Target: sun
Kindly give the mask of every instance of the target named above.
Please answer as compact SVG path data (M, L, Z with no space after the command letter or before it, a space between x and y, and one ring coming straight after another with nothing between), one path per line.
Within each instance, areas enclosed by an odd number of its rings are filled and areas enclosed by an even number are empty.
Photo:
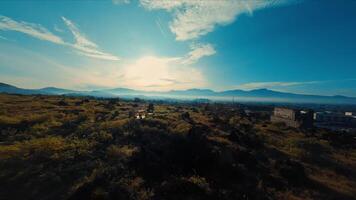
M128 87L142 90L161 91L173 89L182 89L192 85L192 83L198 83L202 82L203 78L201 72L193 68L189 68L181 64L181 57L160 57L149 55L140 58L123 68L123 73L125 77L125 81Z

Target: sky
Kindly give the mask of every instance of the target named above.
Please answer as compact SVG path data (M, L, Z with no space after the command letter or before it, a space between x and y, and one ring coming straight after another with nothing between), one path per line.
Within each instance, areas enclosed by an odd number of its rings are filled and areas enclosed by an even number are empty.
M43 0L1 0L0 5L0 81L26 88L38 88L52 86L70 89L89 90L120 87L152 91L179 90L193 88L209 88L217 91L237 89L249 90L265 88L280 91L307 94L356 96L356 1L352 0L160 0L67 0L63 1Z

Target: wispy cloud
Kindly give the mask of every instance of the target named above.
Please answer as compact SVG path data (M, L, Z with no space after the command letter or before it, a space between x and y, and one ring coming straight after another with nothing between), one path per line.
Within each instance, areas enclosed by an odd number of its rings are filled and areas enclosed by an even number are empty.
M50 58L42 54L27 48L24 48L18 45L13 45L5 43L0 43L0 59L1 67L0 80L13 84L28 88L29 87L37 88L40 87L53 86L74 89L82 89L86 84L95 85L99 87L117 87L122 81L121 77L122 73L118 68L122 62L105 62L105 67L100 67L104 61L96 59L89 62L72 64L67 63L59 58Z
M126 4L130 3L130 0L113 0L111 1L115 4Z
M88 39L82 34L74 23L65 17L61 17L73 35L75 39L75 43L73 44L66 42L60 37L54 34L41 25L37 24L20 21L16 21L8 17L4 16L0 16L0 30L7 31L15 31L23 33L35 38L46 41L54 43L59 45L68 46L76 50L76 52L82 55L98 59L111 60L115 61L120 59L113 55L104 52L100 50L96 44Z
M47 41L52 42L58 44L65 44L63 40L59 37L55 35L42 26L38 24L31 23L25 22L19 22L5 16L0 16L0 30L21 32L30 36L34 37L38 39Z
M162 27L161 23L162 23L160 18L158 17L155 22L156 22L156 24L161 33L165 38L166 36L166 35Z
M253 89L272 88L278 88L295 86L304 85L317 84L336 83L348 82L352 82L356 81L356 78L349 78L347 79L326 80L317 80L313 81L289 82L252 82L239 85L236 87L234 88L239 89Z
M238 89L248 89L246 90L255 89L269 88L280 87L286 87L293 86L310 84L314 84L321 83L321 81L310 81L306 82L254 82L242 84L236 87Z
M191 50L185 58L183 58L182 64L192 64L196 62L203 57L208 56L214 55L216 52L214 48L211 44L192 44L191 46Z
M162 81L170 82L172 84L186 84L190 82L184 82L174 79L165 78L161 78Z
M97 45L93 42L88 39L82 34L74 23L68 19L64 17L62 17L63 20L67 26L74 36L75 40L75 43L70 45L74 48L81 54L85 55L86 56L100 59L109 60L119 60L119 58L113 55L103 52L99 50Z
M64 31L64 30L60 28L56 25L54 25L54 30L58 32L63 33Z
M69 29L72 33L73 34L76 41L76 45L81 46L89 47L93 47L96 48L97 46L96 44L89 40L80 33L79 29L75 26L73 22L68 19L64 17L62 17L63 20L68 27Z
M207 33L212 32L217 25L224 25L232 23L236 18L238 16L245 13L252 15L255 10L281 5L296 1L294 0L178 0L140 0L141 5L148 10L152 10L163 9L173 14L173 20L170 24L170 29L176 36L176 40L184 41L185 40L195 39L207 34Z
M0 39L5 40L9 40L5 37L0 35Z

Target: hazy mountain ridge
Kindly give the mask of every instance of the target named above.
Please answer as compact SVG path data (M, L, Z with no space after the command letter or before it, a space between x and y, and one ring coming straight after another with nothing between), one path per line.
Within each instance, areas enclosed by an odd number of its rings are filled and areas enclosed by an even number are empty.
M61 94L73 93L77 91L65 89L54 87L44 87L46 88L38 89L38 91L46 92L45 93Z
M348 97L339 95L329 96L298 94L275 91L267 89L263 89L249 90L250 91L235 89L237 90L229 90L217 92L210 89L198 89L196 88L184 90L173 90L162 92L137 90L126 88L119 88L85 91L80 91L51 87L47 87L39 89L24 89L4 83L0 83L0 92L14 94L33 94L56 95L86 96L105 97L116 97L120 96L131 97L140 97L144 96L149 97L162 98L166 97L173 98L198 98L202 97L211 98L229 98L233 97L240 98L238 97L247 98L261 98L265 101L286 101L291 102L296 101L322 103L341 103L356 104L356 97ZM253 101L258 101L258 99L254 99Z

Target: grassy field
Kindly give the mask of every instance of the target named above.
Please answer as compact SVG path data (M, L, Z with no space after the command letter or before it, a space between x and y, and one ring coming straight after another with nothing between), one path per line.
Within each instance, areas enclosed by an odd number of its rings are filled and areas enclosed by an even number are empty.
M196 199L340 199L356 199L356 144L354 135L342 135L318 129L304 131L269 122L266 117L266 113L258 113L253 116L248 116L237 107L221 105L154 104L154 110L148 112L149 103L142 101L104 100L56 96L27 96L0 94L0 199L134 199L138 200L155 199L165 200ZM138 110L144 110L145 119L136 119Z

